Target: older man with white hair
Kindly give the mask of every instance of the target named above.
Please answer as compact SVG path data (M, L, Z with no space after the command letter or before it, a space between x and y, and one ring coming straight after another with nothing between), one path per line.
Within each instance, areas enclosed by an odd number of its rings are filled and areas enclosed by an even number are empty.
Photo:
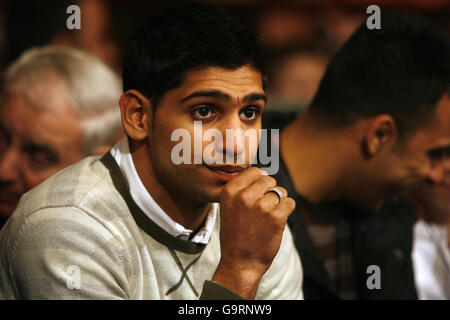
M0 228L13 212L22 194L37 185L51 175L89 155L103 154L119 139L122 133L118 100L121 93L121 82L118 76L97 58L78 50L70 48L48 46L40 48L33 48L23 53L20 58L9 66L4 76L4 85L0 107Z

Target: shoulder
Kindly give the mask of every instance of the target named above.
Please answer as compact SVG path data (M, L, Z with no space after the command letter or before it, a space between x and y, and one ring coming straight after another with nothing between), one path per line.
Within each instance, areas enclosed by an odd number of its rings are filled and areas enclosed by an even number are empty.
M119 195L112 184L108 171L101 162L99 157L88 157L68 167L52 176L39 185L22 196L19 203L8 224L10 228L17 229L32 215L39 215L47 209L56 209L51 211L63 212L65 208L78 208L82 211L89 212L93 207L97 207L97 211L101 211L99 204L107 204L112 205L117 201L118 197L111 194Z
M22 196L14 215L17 216L19 212L23 212L30 213L46 207L57 207L72 206L78 203L93 186L97 185L99 181L105 178L107 171L99 160L99 157L88 157L60 171L26 193Z
M124 201L113 185L109 172L97 157L91 157L83 160L49 178L40 185L23 196L18 207L0 233L0 292L7 297L30 298L93 297L99 298L112 297L121 297L125 291L113 279L120 279L119 283L126 283L126 270L130 269L124 258L124 249L134 245L134 238L128 236L138 228L128 219L131 215ZM103 289L97 291L88 286L82 290L69 290L61 279L65 279L72 266L79 266L91 285Z
M129 228L126 224L121 222L131 215L125 203L112 184L108 171L100 161L98 157L89 157L59 172L45 181L41 184L24 195L21 199L17 208L7 223L2 229L0 234L1 250L13 250L18 243L26 247L38 244L42 249L58 242L63 243L72 236L80 241L90 241L87 237L92 236L92 243L99 242L106 242L113 236L118 239L124 238L119 233L126 233Z
M118 292L123 290L116 289L117 285L115 281L110 280L112 274L113 279L126 279L123 254L125 245L108 227L94 217L79 208L73 207L63 208L43 208L27 216L21 225L13 228L8 224L0 235L0 291L3 295L12 299L68 299L81 298L85 299L114 297L113 293L101 287L108 285ZM75 267L82 275L85 287L80 290L72 290L69 284ZM93 289L95 285L99 290Z

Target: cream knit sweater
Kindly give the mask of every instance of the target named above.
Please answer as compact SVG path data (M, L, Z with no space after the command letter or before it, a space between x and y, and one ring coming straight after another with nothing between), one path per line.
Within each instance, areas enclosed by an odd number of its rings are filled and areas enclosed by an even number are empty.
M218 298L230 299L238 297L231 292L209 281L212 277L220 259L219 220L208 244L204 245L174 238L150 220L133 201L117 165L109 152L103 158L89 157L53 176L23 196L16 210L0 233L0 299L181 299ZM273 263L264 276L257 291L256 299L302 299L302 271L299 257L294 246L290 230L286 226L281 247Z

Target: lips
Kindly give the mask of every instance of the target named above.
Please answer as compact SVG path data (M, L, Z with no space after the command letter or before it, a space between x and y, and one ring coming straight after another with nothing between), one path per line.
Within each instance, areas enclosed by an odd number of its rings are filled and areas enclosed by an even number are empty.
M210 169L216 171L223 171L228 173L232 173L241 172L247 168L240 166L206 166Z
M219 179L226 182L230 180L236 176L246 169L246 167L240 166L211 166L205 165L208 169L212 171Z

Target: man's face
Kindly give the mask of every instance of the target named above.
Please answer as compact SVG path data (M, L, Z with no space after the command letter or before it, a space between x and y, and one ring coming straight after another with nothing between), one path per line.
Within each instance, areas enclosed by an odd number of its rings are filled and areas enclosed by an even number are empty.
M261 127L261 116L265 103L265 96L262 86L262 78L260 72L249 66L244 66L234 70L223 69L218 67L210 67L188 72L182 84L166 93L157 107L149 134L149 143L152 161L153 169L158 180L171 194L181 194L202 203L207 202L218 202L224 185L241 171L250 166L249 162L256 154L258 144L249 146L248 140L241 140L237 138L226 140L226 130L233 130L240 129L244 132L249 129L254 129L258 134ZM189 133L190 138L188 142L190 149L183 152L189 152L190 163L174 164L172 150L180 141L172 141L172 135L176 129L182 129ZM195 136L194 121L201 122L203 135L208 129L213 129L222 134L223 141L208 140L199 136ZM205 154L205 150L211 151L206 153L213 157L218 155L224 160L222 164L214 163L207 165L204 161L207 157L202 160L200 164L196 164L194 158ZM245 162L227 164L226 161L244 155Z
M407 141L401 142L399 147L386 156L384 161L385 165L385 174L388 178L388 182L393 188L386 191L391 195L395 195L399 190L414 186L422 182L427 181L432 184L442 185L444 178L444 174L446 165L446 161L444 155L450 147L450 96L444 96L439 102L435 110L436 114L435 120L429 125L423 128L418 129Z
M411 194L407 195L412 198L412 202L420 206L425 210L424 214L437 221L446 221L450 215L450 150L445 154L444 167L444 177L442 181L438 183L423 183L412 189Z
M35 91L41 102L46 107L40 108L32 106L28 100L14 93L8 93L4 98L0 107L0 215L7 217L14 211L21 195L41 182L51 175L82 158L83 156L80 145L82 134L79 120L70 108L63 92L64 88L56 83L42 84Z

